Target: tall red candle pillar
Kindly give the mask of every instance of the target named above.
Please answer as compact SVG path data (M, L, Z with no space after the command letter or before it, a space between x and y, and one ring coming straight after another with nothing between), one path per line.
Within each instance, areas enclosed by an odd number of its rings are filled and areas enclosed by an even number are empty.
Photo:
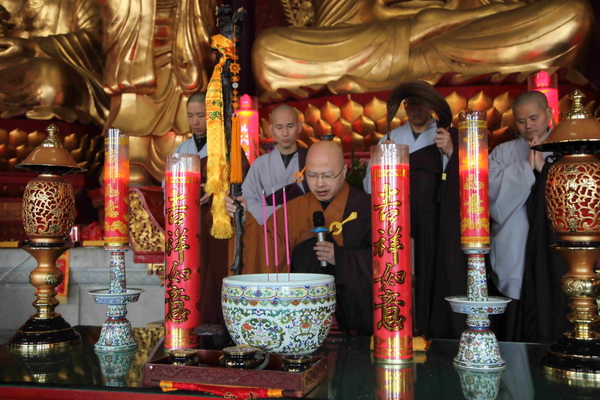
M542 93L546 96L549 106L552 110L552 120L550 121L551 129L559 123L559 96L557 78L557 74L550 74L545 71L540 71L535 73L530 74L527 79L528 91L538 91Z
M252 97L247 94L243 94L240 99L240 107L237 112L240 123L240 142L250 166L253 162L260 155L259 138L259 118L258 111L254 108Z
M128 236L129 188L129 137L127 133L118 129L107 129L105 141L104 188L105 207L104 236L105 248L108 250L123 250L128 248L129 240Z
M488 187L488 156L487 133L486 110L476 110L459 113L459 168L461 209L460 207L461 223L461 249L466 250L477 250L490 249L490 233Z
M486 111L466 111L459 114L459 155L461 239L461 248L467 256L467 296L452 296L446 297L455 312L467 314L467 328L461 335L458 353L452 362L459 368L478 370L503 370L507 364L501 357L496 337L489 328L490 324L489 314L499 314L503 313L510 299L495 297L488 297L486 274L485 257L490 247L490 232L488 194L488 164Z
M408 146L395 144L382 144L371 147L372 207L373 272L374 330L374 356L378 362L398 364L412 361L412 295L410 273L410 222Z
M200 317L199 305L200 301L200 200L201 196L200 189L200 156L191 154L173 154L168 156L165 177L165 230L166 234L165 289L165 349L186 348L194 348L198 346L198 338L193 330L199 325Z

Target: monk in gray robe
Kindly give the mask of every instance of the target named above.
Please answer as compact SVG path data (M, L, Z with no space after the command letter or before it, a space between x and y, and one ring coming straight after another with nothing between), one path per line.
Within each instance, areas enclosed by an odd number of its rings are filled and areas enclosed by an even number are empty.
M529 226L526 208L526 202L536 181L536 174L542 170L546 154L530 149L530 147L543 142L549 134L549 122L552 117L552 110L548 105L546 97L540 92L526 92L519 96L513 104L513 111L520 136L515 140L501 144L494 149L489 156L489 188L490 216L492 220L490 261L493 271L493 279L499 291L504 295L516 300L520 300L525 258L525 250Z
M267 219L273 213L273 195L274 193L276 209L283 204L283 187L286 187L286 197L287 202L309 191L306 181L296 182L295 176L304 168L307 150L297 147L297 138L301 128L297 113L291 106L281 105L271 112L269 131L277 143L276 148L271 152L261 156L255 160L242 184L242 196L249 212L245 216L244 233L242 238L243 242L242 265L247 265L242 273L248 273L259 272L254 267L258 264L265 265L264 250L263 211L262 193L265 192L266 209L264 209Z
M242 185L243 195L248 205L248 210L252 215L259 225L263 225L263 215L262 196L263 190L267 198L268 205L272 205L272 192L276 190L276 202L278 207L282 205L282 193L280 189L286 186L286 196L288 201L307 191L306 184L296 183L295 175L305 166L306 150L297 148L297 138L302 128L302 123L298 121L298 115L292 107L283 104L271 112L269 130L277 144L274 150L257 158L251 167ZM273 212L272 207L266 208L267 219Z

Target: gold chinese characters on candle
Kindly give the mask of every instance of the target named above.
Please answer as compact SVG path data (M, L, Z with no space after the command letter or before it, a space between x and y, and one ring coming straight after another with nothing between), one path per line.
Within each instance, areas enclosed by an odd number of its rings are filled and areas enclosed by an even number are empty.
M105 210L104 233L105 248L110 249L123 249L128 247L129 240L128 235L129 219L128 215L129 207L129 139L128 134L118 129L108 129L106 133L105 144L104 187Z
M377 361L387 363L403 363L412 361L412 304L410 246L410 223L408 146L395 144L383 144L371 147L372 209L373 260L374 341L374 355Z
M200 200L201 196L200 157L195 154L173 154L167 157L167 167L165 175L165 221L166 243L165 288L165 349L198 347L198 338L194 331L200 321L200 270L202 266L200 260Z
M490 231L488 189L488 155L486 111L480 110L460 112L459 117L459 168L461 205L460 209L461 221L461 246L463 250L472 249L486 249L490 247Z

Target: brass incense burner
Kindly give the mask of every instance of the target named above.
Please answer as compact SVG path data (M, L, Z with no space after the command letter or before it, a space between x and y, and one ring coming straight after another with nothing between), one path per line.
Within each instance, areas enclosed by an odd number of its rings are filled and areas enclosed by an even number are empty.
M600 253L600 158L600 123L589 115L582 106L583 94L577 90L571 94L572 107L564 120L556 126L543 144L533 147L537 150L557 152L562 158L550 167L546 184L546 211L553 230L559 237L559 242L551 246L569 263L569 271L561 278L561 290L572 299L570 305L571 311L566 318L573 324L573 329L552 345L546 357L542 360L547 376L555 380L579 385L600 386L600 335L595 328L600 320L596 301L600 292L600 277L595 270Z
M56 298L55 288L62 282L63 277L61 272L56 266L57 259L69 248L65 243L65 239L69 234L74 223L75 209L74 193L71 184L63 179L62 175L75 171L82 171L71 156L62 146L57 136L58 130L54 124L47 128L48 136L18 167L40 174L28 183L23 196L23 209L22 216L25 230L31 241L22 248L37 260L37 267L30 273L30 282L36 289L36 300L32 303L37 312L28 319L9 340L9 345L13 351L28 353L44 352L52 349L61 348L80 342L79 336L54 308L60 303Z

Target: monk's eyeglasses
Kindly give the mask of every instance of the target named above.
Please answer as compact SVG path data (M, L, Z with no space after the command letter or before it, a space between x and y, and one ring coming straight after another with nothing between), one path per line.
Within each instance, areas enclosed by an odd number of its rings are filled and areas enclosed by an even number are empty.
M309 171L306 172L306 175L307 179L313 180L317 181L320 177L323 181L328 182L330 182L336 179L342 172L344 168L343 166L342 169L336 174L331 173L325 174L319 174Z

